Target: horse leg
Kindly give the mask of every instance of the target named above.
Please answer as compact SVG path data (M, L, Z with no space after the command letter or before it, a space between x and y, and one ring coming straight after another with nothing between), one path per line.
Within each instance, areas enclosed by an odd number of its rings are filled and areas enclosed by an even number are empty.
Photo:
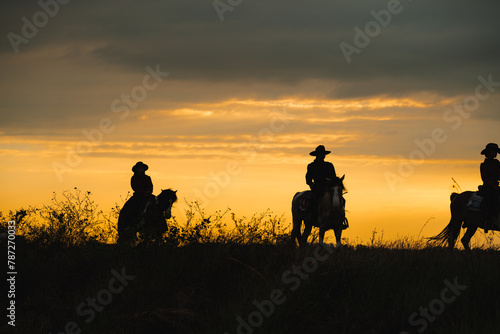
M319 234L319 243L320 245L324 245L324 237L326 230L324 228L320 227Z
M299 242L301 246L305 246L307 244L307 240L311 232L312 228L312 223L307 221L304 221L305 225L304 232L302 233L301 242Z
M336 247L338 247L342 246L341 240L342 232L343 230L341 225L340 227L338 227L334 228L334 231L336 239Z
M448 247L453 250L457 239L459 237L462 224L465 221L469 222L469 217L467 217L463 209L463 206L460 205L461 203L452 202L451 207L451 217L450 221L448 225Z
M293 228L291 234L291 238L292 244L296 245L295 244L296 240L299 244L300 245L301 243L301 233L300 231L302 223L302 219L296 216L298 215L294 214L293 215Z
M126 216L125 214L121 214L119 215L118 224L118 238L117 243L124 244L130 244L136 240L136 235L135 231L133 227L133 222L131 218Z
M472 225L474 226L469 226L466 231L466 232L462 238L461 241L463 245L466 250L470 250L470 248L469 243L472 237L475 233L478 227L476 226L478 225Z

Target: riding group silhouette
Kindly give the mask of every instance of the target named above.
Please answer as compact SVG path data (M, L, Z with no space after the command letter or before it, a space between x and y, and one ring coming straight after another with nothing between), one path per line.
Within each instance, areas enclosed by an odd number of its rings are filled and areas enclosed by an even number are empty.
M343 230L349 227L348 221L345 214L345 202L344 195L346 190L343 184L344 176L340 178L336 175L335 166L330 162L324 160L331 151L326 150L324 145L319 145L309 154L315 158L313 162L308 164L305 179L310 190L298 192L293 196L292 203L293 227L291 235L293 242L298 241L299 245L305 245L313 226L320 228L319 235L319 244L323 243L325 232L329 229L334 229L337 245L341 245L341 235ZM480 172L483 183L476 192L468 191L458 194L454 192L451 196L451 218L450 222L441 233L430 239L453 248L460 232L461 227L468 229L461 241L465 248L469 250L469 242L478 227L486 230L500 230L500 189L499 185L500 177L500 161L496 159L500 149L496 143L489 143L480 153L486 157L480 166ZM173 204L177 199L176 192L170 189L164 190L157 196L153 196L153 184L150 176L145 173L148 169L148 165L139 160L132 168L131 186L134 192L130 199L123 206L118 221L119 243L129 243L137 241L137 233L144 239L160 239L167 230L166 220L171 218L171 209ZM302 222L306 226L301 234Z

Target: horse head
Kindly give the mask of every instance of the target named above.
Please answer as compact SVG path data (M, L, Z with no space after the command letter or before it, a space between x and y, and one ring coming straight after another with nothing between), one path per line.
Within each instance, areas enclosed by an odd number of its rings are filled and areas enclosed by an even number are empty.
M176 194L177 190L166 189L164 190L162 189L161 193L157 196L157 200L161 211L165 213L165 218L170 220L171 216L171 209L173 205L177 200L177 196Z
M341 178L336 178L333 182L331 188L330 186L330 190L332 194L332 202L334 210L336 210L340 209L343 205L342 196L346 190L344 186L343 181L345 177L345 173Z

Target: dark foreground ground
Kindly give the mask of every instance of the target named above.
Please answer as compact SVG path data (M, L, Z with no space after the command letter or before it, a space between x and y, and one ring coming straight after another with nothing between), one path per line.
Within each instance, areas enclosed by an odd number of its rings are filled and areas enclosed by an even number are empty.
M77 248L50 247L38 248L29 244L18 244L16 258L17 273L15 285L16 327L8 326L5 306L0 332L7 333L274 333L499 333L500 313L500 254L495 250L451 251L442 248L408 249L391 249L380 247L348 247L326 250L313 245L300 249L284 245L267 245L195 244L178 248L164 246L154 247L122 248L115 245L92 244Z

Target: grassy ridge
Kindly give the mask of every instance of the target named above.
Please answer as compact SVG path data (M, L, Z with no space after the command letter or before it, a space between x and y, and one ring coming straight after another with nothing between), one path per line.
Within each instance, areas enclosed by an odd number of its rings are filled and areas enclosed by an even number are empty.
M62 198L55 195L51 204L40 208L31 207L8 213L8 218L0 214L0 232L7 232L6 220L16 220L16 328L8 327L6 316L0 326L0 333L235 333L422 333L497 333L497 320L500 316L500 256L495 248L476 249L471 252L427 247L420 241L402 240L389 243L377 238L375 230L368 245L346 246L338 249L322 248L315 244L300 249L291 245L289 226L269 211L249 218L239 218L229 210L206 214L196 202L187 206L185 223L171 219L163 240L156 246L139 243L135 248L103 243L116 238L116 219L120 208L117 204L108 214L103 213L92 200L89 193L76 189L75 193L64 192ZM1 254L8 254L4 247Z
M263 244L195 243L182 247L169 246L126 248L115 245L93 244L77 247L48 246L43 248L27 243L18 247L17 261L19 265L16 287L17 314L16 329L18 333L60 333L69 321L74 321L83 333L370 333L417 333L426 324L426 333L494 333L500 312L499 296L500 258L496 250L452 251L440 248L409 249L378 247L345 247L328 252L313 245L300 249L284 244ZM112 299L88 324L89 315L81 316L76 311L78 305L109 287L113 269L120 273L123 267L127 275L135 276L121 292L112 295ZM283 292L269 315L263 315L254 304L269 300L276 290ZM447 288L446 281L464 286L457 296L449 288L443 297L450 302L441 302L443 289ZM428 313L429 320L418 314L420 307L431 308L439 314ZM2 332L13 332L4 322L1 328ZM411 325L408 317L417 312ZM255 329L249 323L261 325ZM315 253L320 261L313 261ZM242 318L248 325L241 325Z

